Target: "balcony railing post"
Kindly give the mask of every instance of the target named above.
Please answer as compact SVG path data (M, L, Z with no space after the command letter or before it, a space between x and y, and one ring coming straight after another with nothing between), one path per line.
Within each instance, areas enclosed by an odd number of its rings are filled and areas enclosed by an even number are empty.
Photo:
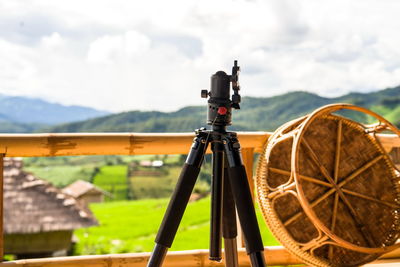
M243 162L245 166L246 170L246 172L250 188L253 199L254 199L254 182L253 175L254 155L254 148L243 148L242 151Z
M0 262L2 262L4 257L4 232L3 228L4 214L3 210L4 204L3 206L4 200L4 196L3 192L4 184L4 158L4 154L0 154Z
M253 174L254 154L254 148L244 148L241 150L244 166L245 164L246 171L251 193L254 200L254 183ZM237 215L236 219L238 227L237 246L238 248L242 248L245 246L242 229Z

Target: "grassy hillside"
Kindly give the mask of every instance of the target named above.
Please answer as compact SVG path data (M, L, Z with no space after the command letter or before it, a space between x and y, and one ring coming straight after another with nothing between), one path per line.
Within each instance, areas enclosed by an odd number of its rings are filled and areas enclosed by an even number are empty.
M10 121L0 120L0 133L29 133L37 131L44 128L45 127L49 127L45 125L44 124L30 123L21 123Z
M118 175L126 176L126 166L119 167L122 165L126 165L138 156L124 156L126 157L118 156L66 156L64 157L38 157L24 158L24 170L32 173L38 177L49 181L57 187L62 188L70 184L79 179L93 182L95 175L99 177L100 183L102 179L101 175L111 172L107 168L113 168L114 166L109 165L114 165L118 166L114 168L110 177L114 177ZM98 173L101 167L105 167L103 173ZM123 170L118 173L119 169L125 169ZM123 178L125 183L127 178Z
M234 112L232 130L256 130L271 131L286 122L308 113L321 106L332 103L351 103L369 108L379 113L399 126L400 124L400 87L386 89L378 92L362 94L360 93L352 93L341 97L333 98L326 98L313 94L305 92L293 92L269 98L264 98L244 97L242 101L242 109ZM157 112L146 112L134 111L121 113L75 123L71 123L57 126L41 130L41 131L60 132L125 132L129 131L136 132L182 132L191 131L205 125L206 117L206 101L204 106L191 107L187 107L171 113Z
M62 188L78 180L84 180L89 181L90 178L93 172L93 168L83 165L79 166L61 165L59 166L49 166L45 167L41 166L33 166L25 167L24 170L32 173L36 176L46 180L50 182L57 187Z

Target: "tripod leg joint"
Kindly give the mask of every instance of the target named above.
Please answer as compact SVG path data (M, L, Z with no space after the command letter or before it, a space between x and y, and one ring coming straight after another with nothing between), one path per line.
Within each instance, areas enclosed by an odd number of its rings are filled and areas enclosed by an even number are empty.
M241 147L236 135L228 135L223 138L223 143L226 156L229 167L234 167L243 165L243 160L240 151Z

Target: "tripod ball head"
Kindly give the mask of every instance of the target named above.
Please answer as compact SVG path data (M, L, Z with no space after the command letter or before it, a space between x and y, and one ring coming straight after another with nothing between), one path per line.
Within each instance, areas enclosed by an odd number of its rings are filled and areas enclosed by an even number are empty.
M232 108L239 109L240 97L238 93L239 88L238 75L241 67L237 66L237 62L235 59L234 65L232 69L232 75L228 75L223 71L219 71L211 76L211 87L210 91L204 90L201 91L201 98L209 98L208 102L207 117L207 124L211 125L220 126L226 126L231 125L232 112ZM234 95L232 95L232 101L230 98L230 86L231 82L234 91Z

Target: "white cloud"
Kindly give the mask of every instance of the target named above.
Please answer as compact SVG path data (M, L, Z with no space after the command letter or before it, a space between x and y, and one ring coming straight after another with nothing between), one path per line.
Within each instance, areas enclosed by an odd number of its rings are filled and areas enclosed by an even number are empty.
M64 44L64 40L61 37L59 33L55 32L54 32L49 36L45 36L41 38L41 42L44 47L52 49L52 48L56 48L63 45Z
M234 59L238 59L242 69L241 82L243 95L268 96L301 89L327 96L335 96L352 91L370 91L400 84L400 42L398 13L400 2L371 0L359 1L278 0L262 1L229 0L213 1L170 1L152 0L139 2L126 0L106 1L17 1L9 0L0 2L0 93L35 96L67 104L78 104L116 111L138 109L170 110L187 105L205 103L199 96L200 89L209 88L209 78L213 72L221 69L229 71Z
M110 36L109 35L103 36L90 43L89 48L87 59L91 62L106 62L119 61L125 59L132 59L141 54L147 51L150 47L151 42L149 38L142 34L135 31L129 31L122 35L118 35Z

